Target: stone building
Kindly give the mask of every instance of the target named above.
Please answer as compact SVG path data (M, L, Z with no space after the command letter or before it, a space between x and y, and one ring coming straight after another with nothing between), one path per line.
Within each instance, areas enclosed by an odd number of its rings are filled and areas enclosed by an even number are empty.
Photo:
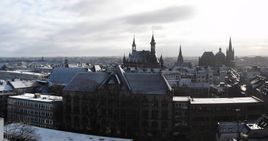
M192 66L193 65L189 62L185 62L183 58L181 47L181 46L180 44L179 53L177 60L174 65L176 67L186 67L191 68Z
M255 119L264 112L263 108L264 106L263 101L255 97L235 97L233 98L192 98L190 101L190 117L189 121L190 125L190 135L192 139L202 141L215 140L215 136L217 127L217 122L222 121L226 121L249 120L253 120Z
M26 93L22 95L10 96L8 99L8 120L11 122L21 122L36 126L48 128L56 128L54 129L60 128L61 124L61 116L62 110L61 112L62 104L62 97L58 96L52 96L36 94Z
M154 35L152 35L151 42L150 41L151 48L150 50L146 50L138 51L136 49L135 37L134 37L132 45L132 50L127 59L124 55L123 60L123 66L126 67L133 67L150 68L158 68L163 67L163 63L164 64L162 56L158 59L157 57L156 50L156 43L154 37Z
M215 66L215 57L213 53L214 52L204 52L203 54L199 59L199 66Z
M202 56L199 59L199 66L213 66L220 67L224 65L229 67L233 67L235 66L234 53L234 48L232 46L231 37L229 41L229 46L226 50L226 57L224 54L221 49L222 48L219 48L219 52L214 55L213 52L204 52Z
M219 52L217 54L216 52L215 59L215 65L220 67L221 66L226 64L226 59L224 58L226 58L224 54L221 49L222 48L219 48Z
M137 140L159 139L167 138L171 134L172 126L172 92L171 88L161 73L125 73L119 66L115 71L110 73L106 72L92 72L80 73L64 88L63 101L63 122L66 130L70 130L82 132L124 137L133 138Z

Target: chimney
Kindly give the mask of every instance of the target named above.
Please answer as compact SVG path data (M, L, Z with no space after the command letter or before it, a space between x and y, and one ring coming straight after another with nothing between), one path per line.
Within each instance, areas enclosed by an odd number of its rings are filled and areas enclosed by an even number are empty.
M38 93L35 93L34 96L34 98L40 98L42 96Z

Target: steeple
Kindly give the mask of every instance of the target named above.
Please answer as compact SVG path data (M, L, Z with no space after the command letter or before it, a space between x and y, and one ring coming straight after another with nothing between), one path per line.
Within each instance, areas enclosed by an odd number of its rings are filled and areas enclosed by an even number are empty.
M227 50L226 51L226 65L230 67L234 67L235 66L234 57L234 48L232 47L232 43L231 38L230 36L229 42L229 46Z
M156 43L154 37L154 33L152 33L152 36L150 44L151 44L151 53L154 54L155 54L155 45Z
M231 37L230 36L229 43L229 51L232 51L233 50L232 47Z
M132 48L132 52L135 52L136 50L136 49L135 36L135 34L133 38Z
M177 61L177 63L183 63L183 58L181 48L181 44L180 46L179 55Z

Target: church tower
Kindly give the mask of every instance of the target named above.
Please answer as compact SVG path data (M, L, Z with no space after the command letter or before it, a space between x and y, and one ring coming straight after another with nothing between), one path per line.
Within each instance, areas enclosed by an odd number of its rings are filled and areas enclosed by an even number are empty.
M235 66L234 57L234 48L232 47L232 43L231 38L230 36L229 45L229 46L227 50L226 51L226 65L230 67L234 67Z
M155 54L156 50L155 52L155 45L156 43L154 38L154 34L153 33L152 38L150 43L151 45L151 53L154 54Z
M177 62L178 64L182 64L184 62L183 59L181 48L181 44L180 46L179 55L178 54Z
M136 52L136 47L135 38L135 34L133 38L132 49L132 53L135 52Z

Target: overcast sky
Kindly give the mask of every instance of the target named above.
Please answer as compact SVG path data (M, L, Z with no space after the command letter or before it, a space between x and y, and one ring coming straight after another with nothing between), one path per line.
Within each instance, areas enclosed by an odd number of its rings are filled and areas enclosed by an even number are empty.
M65 56L121 56L130 52L134 33L136 37L137 50L146 50L150 49L150 41L153 29L155 35L157 55L161 54L165 57L178 55L179 46L181 43L184 56L199 56L205 51L213 51L215 54L220 46L224 53L231 35L236 56L258 55L267 56L268 52L268 1L264 0L198 0L194 1L188 0L0 0L0 56Z

